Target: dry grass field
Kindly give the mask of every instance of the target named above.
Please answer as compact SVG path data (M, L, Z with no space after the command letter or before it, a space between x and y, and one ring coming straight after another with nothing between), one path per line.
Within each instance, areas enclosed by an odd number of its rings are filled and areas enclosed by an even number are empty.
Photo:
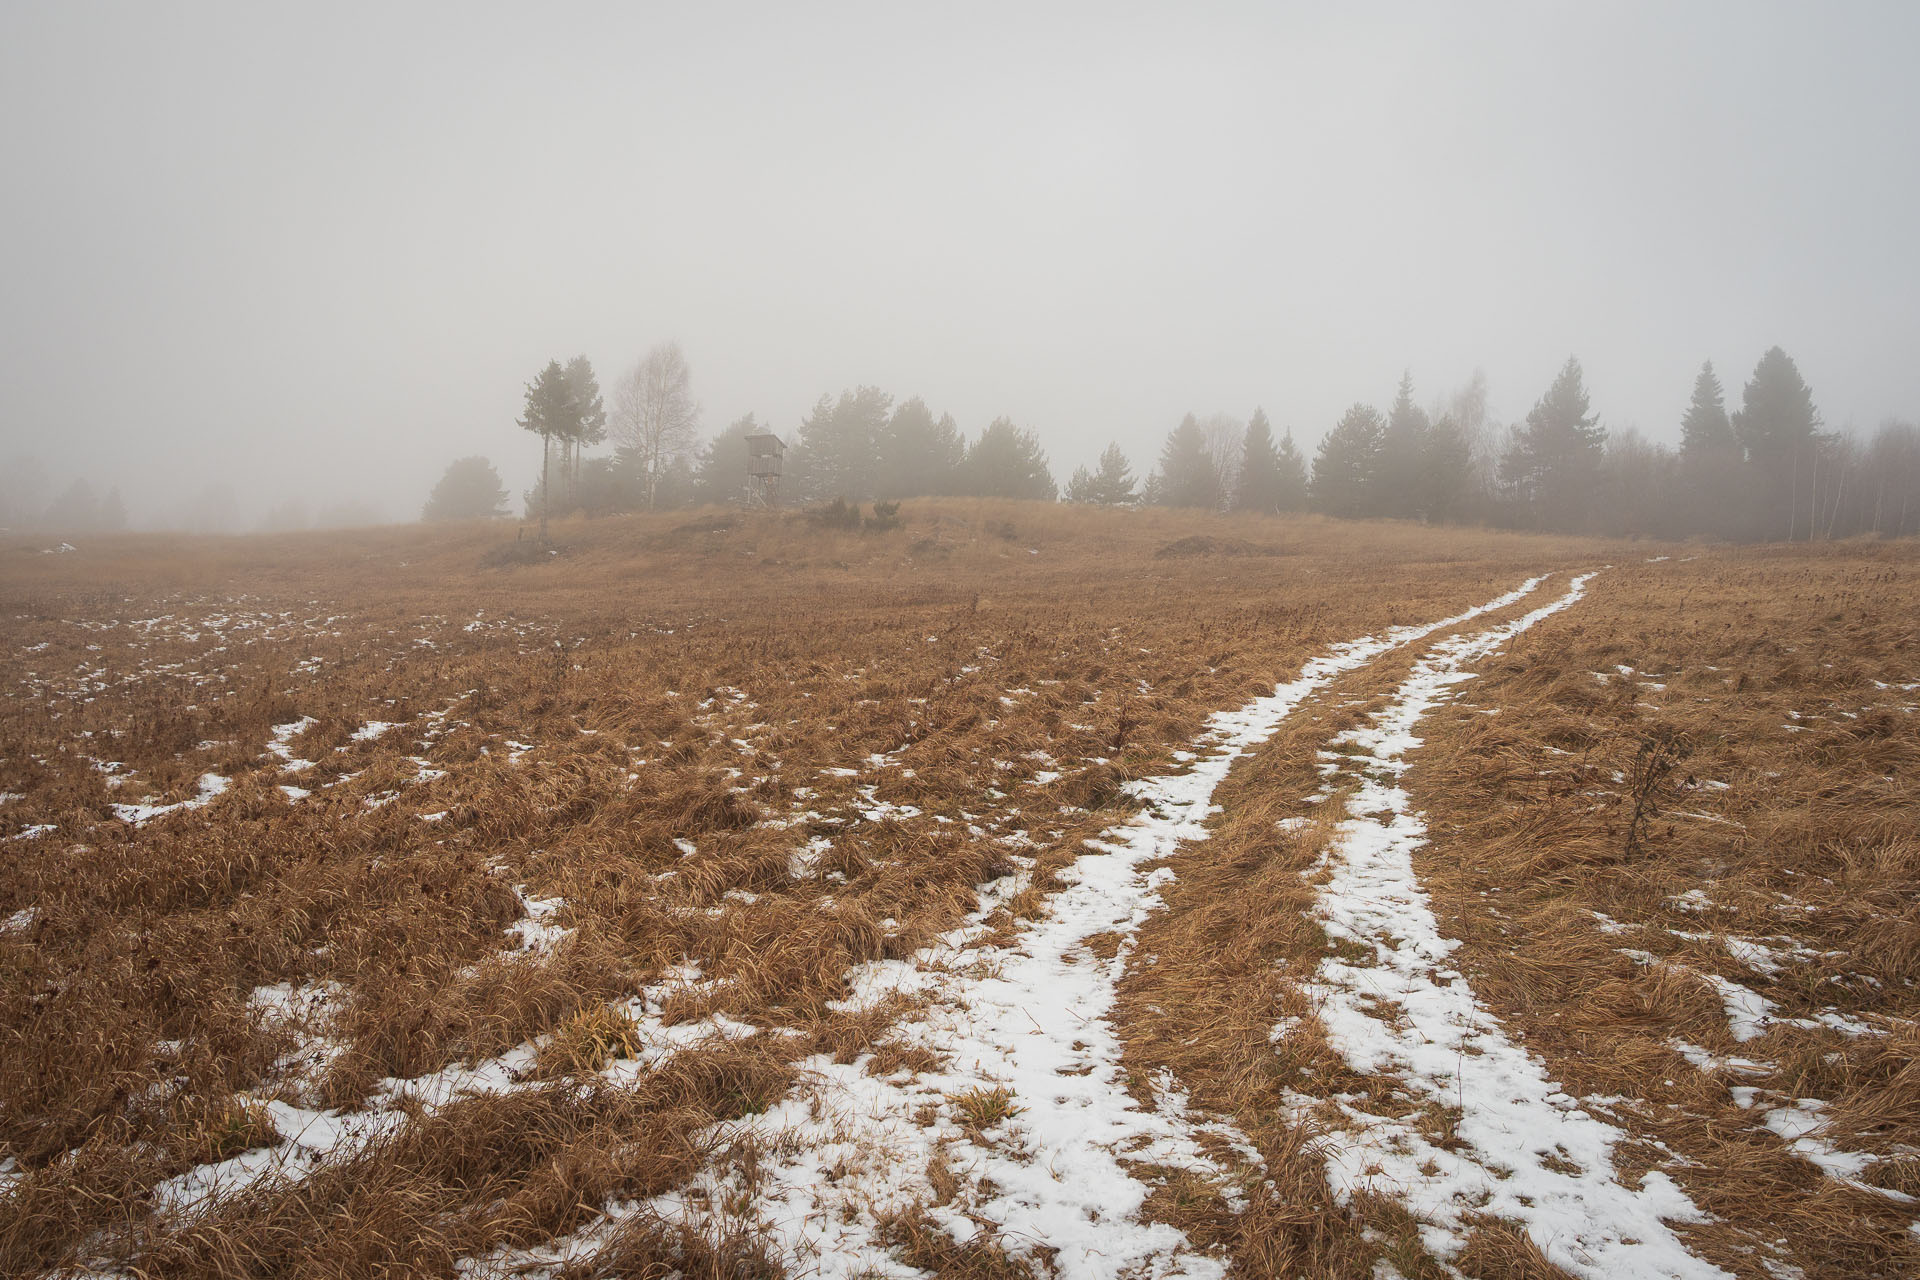
M1663 547L1412 527L952 501L908 503L901 530L834 532L795 514L681 513L556 527L556 555L478 527L223 539L121 537L54 554L0 539L0 1275L629 1277L634 1276L1899 1276L1920 1273L1920 718L1920 578L1911 546Z

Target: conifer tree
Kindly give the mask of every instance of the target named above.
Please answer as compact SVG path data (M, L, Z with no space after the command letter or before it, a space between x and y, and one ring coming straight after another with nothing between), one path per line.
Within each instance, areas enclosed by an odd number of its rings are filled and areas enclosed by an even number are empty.
M1130 464L1116 442L1112 443L1101 454L1096 469L1091 471L1084 466L1077 468L1066 490L1066 499L1071 502L1110 506L1132 505L1138 500L1135 490L1135 481Z
M1682 420L1681 456L1695 462L1724 457L1738 449L1730 418L1725 408L1722 387L1709 360L1704 362L1697 377L1691 402Z
M1743 454L1725 406L1722 386L1709 361L1704 362L1696 378L1692 399L1683 417L1679 458L1679 489L1685 496L1684 510L1673 513L1671 522L1682 532L1732 535L1740 529Z
M1139 500L1135 490L1135 479L1129 462L1117 443L1110 443L1101 455L1096 470L1093 474L1090 501L1101 505L1114 506L1132 505Z
M439 521L497 519L507 515L507 493L495 469L485 457L471 456L450 463L422 510L423 521Z
M1812 507L1816 476L1818 433L1821 421L1810 391L1790 357L1777 345L1764 353L1743 392L1742 408L1733 416L1733 429L1756 476L1759 506L1755 531L1762 536L1792 540L1803 527L1811 538L1816 524Z
M1570 357L1544 396L1534 406L1502 463L1502 474L1537 526L1568 530L1585 527L1601 466L1606 433L1592 414L1578 359Z
M1268 420L1262 409L1256 407L1246 428L1238 476L1238 484L1233 503L1234 509L1272 515L1281 509L1283 482L1280 455L1273 440Z
M1452 414L1446 413L1433 423L1427 434L1426 447L1415 490L1417 510L1423 519L1433 522L1457 519L1466 500L1472 477L1472 445L1467 433Z
M1380 514L1402 517L1426 516L1423 473L1428 460L1431 427L1427 413L1414 403L1411 376L1408 370L1400 382L1395 400L1389 412L1381 444L1378 494L1375 505Z
M838 497L858 502L872 495L875 477L875 462L880 439L888 426L891 397L875 387L865 386L841 394L837 401L824 394L802 424L800 445L794 468L803 494L818 501Z
M874 492L881 499L950 493L966 457L966 444L950 414L935 418L922 399L915 397L900 404L877 435Z
M1216 508L1220 505L1219 478L1208 450L1204 431L1193 414L1188 414L1177 428L1169 434L1161 455L1155 486L1158 504L1173 507Z
M1289 428L1282 438L1277 452L1278 494L1276 510L1283 512L1296 512L1305 510L1308 502L1308 474L1305 459L1294 442Z
M570 401L570 427L565 440L569 499L571 503L575 496L579 475L581 449L585 446L599 444L605 439L607 418L597 380L591 365L583 354L569 361L564 370Z
M1360 517L1378 514L1379 466L1385 422L1373 407L1355 403L1323 439L1314 459L1310 489L1313 506L1320 511L1337 516Z
M554 441L568 441L577 429L579 405L565 370L557 360L550 360L533 383L526 385L524 411L518 422L522 428L541 436L543 443L543 459L540 489L540 536L543 540L547 537L551 495L551 458Z
M1058 490L1036 436L1032 431L1016 427L1010 419L1001 416L985 428L969 450L963 472L967 491L980 496L1055 500Z
M745 487L749 457L746 438L762 431L753 412L749 412L729 425L701 449L692 467L689 483L689 500L696 505L718 504L742 497Z

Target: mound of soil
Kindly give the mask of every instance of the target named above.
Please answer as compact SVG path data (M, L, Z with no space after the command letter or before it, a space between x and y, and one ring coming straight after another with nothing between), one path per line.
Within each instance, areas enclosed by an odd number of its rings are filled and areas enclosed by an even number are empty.
M1180 539L1160 547L1155 553L1156 558L1179 558L1209 555L1240 556L1275 556L1284 554L1280 548L1239 539L1218 538L1204 535L1196 535Z

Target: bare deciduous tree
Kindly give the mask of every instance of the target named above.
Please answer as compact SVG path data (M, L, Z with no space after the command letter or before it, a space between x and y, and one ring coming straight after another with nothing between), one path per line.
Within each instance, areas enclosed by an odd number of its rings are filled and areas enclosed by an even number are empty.
M1246 423L1224 412L1215 412L1202 423L1206 452L1213 476L1213 486L1216 497L1214 505L1223 508L1229 504L1232 494L1237 490Z
M615 386L614 426L624 460L639 472L647 509L653 509L660 479L672 462L692 451L701 407L690 395L690 369L677 342L656 344Z

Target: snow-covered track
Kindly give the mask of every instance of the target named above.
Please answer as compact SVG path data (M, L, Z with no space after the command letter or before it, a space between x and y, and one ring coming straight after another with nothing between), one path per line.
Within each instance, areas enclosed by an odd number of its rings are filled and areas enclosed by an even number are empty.
M1368 1113L1355 1098L1334 1099L1343 1123L1323 1143L1331 1182L1342 1195L1366 1191L1392 1196L1422 1220L1425 1247L1442 1258L1459 1252L1477 1215L1518 1220L1551 1262L1593 1277L1712 1277L1726 1274L1693 1255L1667 1225L1703 1217L1681 1189L1662 1173L1648 1172L1634 1190L1616 1179L1612 1152L1625 1134L1595 1117L1551 1081L1542 1063L1513 1041L1448 961L1457 944L1443 937L1411 859L1425 840L1425 827L1399 783L1421 719L1456 685L1475 676L1469 665L1581 598L1591 574L1576 577L1561 597L1505 624L1443 640L1419 661L1370 723L1337 735L1328 758L1339 763L1327 789L1353 788L1322 865L1319 911L1327 934L1347 945L1321 962L1312 993L1331 1045L1360 1073L1391 1076L1406 1093L1453 1118L1452 1140L1438 1140L1412 1116L1392 1118Z
M699 1219L750 1189L756 1226L787 1264L803 1275L918 1274L895 1259L882 1236L889 1216L918 1211L963 1245L991 1226L992 1244L1015 1254L1043 1246L1059 1276L1223 1275L1224 1263L1197 1250L1177 1228L1141 1219L1148 1190L1129 1167L1151 1163L1225 1176L1210 1152L1229 1147L1256 1161L1248 1144L1227 1125L1188 1119L1178 1091L1162 1087L1149 1110L1130 1095L1111 1013L1133 933L1160 902L1158 889L1173 872L1146 868L1174 855L1183 842L1204 840L1216 790L1235 763L1269 739L1306 699L1385 654L1521 601L1544 580L1536 577L1485 603L1436 622L1404 627L1335 646L1269 695L1211 719L1188 769L1130 784L1145 810L1107 833L1064 871L1044 917L1023 924L1008 951L971 951L999 894L966 926L909 961L875 963L856 975L852 1005L904 998L916 1009L896 1026L895 1037L940 1055L939 1069L874 1077L862 1061L838 1065L825 1055L800 1064L806 1085L779 1106L732 1126L730 1136L756 1146L752 1187L733 1186L737 1173L715 1170L704 1183L643 1207L669 1219ZM1093 934L1121 941L1103 959L1084 944ZM962 1184L959 1194L934 1187L931 1169L944 1170Z

